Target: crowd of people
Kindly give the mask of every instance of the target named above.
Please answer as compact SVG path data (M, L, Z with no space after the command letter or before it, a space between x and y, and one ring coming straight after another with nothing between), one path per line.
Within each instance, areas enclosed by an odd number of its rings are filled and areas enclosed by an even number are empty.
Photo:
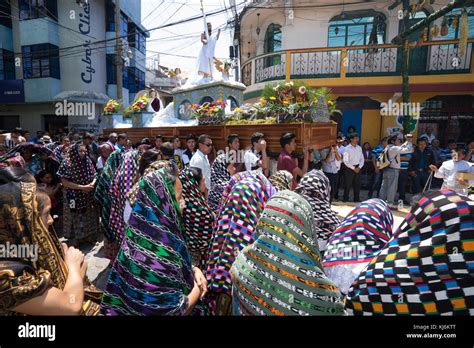
M360 148L358 135L352 129L346 147L341 136L332 147L318 152L306 147L300 160L294 158L297 145L295 133L283 133L280 139L281 151L272 169L264 133L252 134L250 147L239 157L240 141L238 133L227 136L227 152L218 154L210 135L165 138L161 135L132 144L126 134L111 133L106 137L83 133L59 134L56 139L43 132L33 138L17 129L0 137L0 239L12 245L38 245L38 259L20 256L0 259L0 314L59 315L375 315L474 314L474 202L463 191L464 183L455 173L472 171L464 149L441 150L435 141L420 137L415 148L409 135L392 135L373 150L366 143ZM406 170L415 194L424 188L430 172L442 180L442 189L423 192L397 230L392 223L396 192ZM103 290L97 289L86 277L87 263L80 247L103 239L105 256L110 259L108 282ZM381 196L359 203L342 221L331 208L331 201L338 198L339 187L343 187L345 201L353 189L354 201L360 202L361 174L372 164L369 197L375 192ZM474 145L471 141L468 159L473 161ZM440 153L453 158L440 163ZM61 244L56 230L63 235L65 242Z

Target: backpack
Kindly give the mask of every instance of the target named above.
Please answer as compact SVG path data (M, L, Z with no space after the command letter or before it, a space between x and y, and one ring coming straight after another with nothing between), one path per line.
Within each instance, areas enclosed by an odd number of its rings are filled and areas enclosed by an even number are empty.
M388 150L389 146L386 146L382 153L379 155L376 161L376 165L379 170L385 169L385 168L390 166L391 162L389 158Z

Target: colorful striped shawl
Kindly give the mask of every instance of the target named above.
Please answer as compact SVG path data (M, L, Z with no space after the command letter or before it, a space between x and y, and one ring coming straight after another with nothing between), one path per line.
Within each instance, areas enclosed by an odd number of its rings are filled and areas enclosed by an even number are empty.
M140 156L140 153L137 149L123 154L123 159L116 172L115 177L110 187L110 196L111 206L109 222L109 226L110 230L114 236L114 239L117 240L119 245L123 237L125 225L124 214L126 199L126 195L137 181L139 177L138 168Z
M174 194L174 184L167 176L165 167L151 172L143 177L139 182L140 187L118 256L112 268L104 293L101 310L106 315L183 315L188 307L188 296L194 285L194 279L190 258L184 238L180 210Z
M227 169L226 154L220 154L214 161L211 167L211 188L208 199L209 203L209 207L216 212L218 211L220 202L224 191L230 179L231 179L231 175Z
M110 227L109 221L111 210L111 204L110 187L115 177L116 172L123 159L123 149L119 149L111 153L105 164L103 169L98 178L94 196L94 198L101 206L101 224L106 238L110 241L115 241L115 236Z
M313 210L317 235L318 240L326 241L338 226L340 221L335 212L331 209L330 202L330 186L329 181L322 171L318 170L313 170L305 174L296 187L295 192L303 196L310 204Z
M352 285L348 294L347 308L355 314L372 315L376 314L389 315L437 315L474 314L474 201L449 190L441 190L423 197L406 217L401 225L381 251L362 272Z
M317 242L312 230L314 220L311 206L303 197L289 190L285 190L276 194L268 201L256 227L256 239L252 244L245 247L234 262L231 270L233 287L234 312L239 315L344 315L344 298L337 287L324 274Z
M285 170L280 170L273 174L269 179L273 186L279 191L287 190L291 190L292 186L293 179L293 175L289 172Z
M370 262L385 245L392 235L393 216L391 211L386 203L379 199L370 199L362 203L352 210L330 237L324 256L323 266L325 267L340 264L348 264L364 262Z
M266 203L275 192L273 187L263 174L259 174L256 176L249 176L241 180L234 185L221 212L214 230L209 254L208 265L206 274L208 281L208 289L217 292L223 292L230 295L231 289L230 269L235 258L240 251L247 245L253 242L255 226Z
M180 174L180 179L183 187L182 194L185 204L184 208L182 212L185 230L185 237L189 251L193 254L199 255L199 259L192 262L201 269L207 262L207 255L212 235L212 231L214 222L214 216L212 210L208 207L205 196L200 190L199 183L187 168Z

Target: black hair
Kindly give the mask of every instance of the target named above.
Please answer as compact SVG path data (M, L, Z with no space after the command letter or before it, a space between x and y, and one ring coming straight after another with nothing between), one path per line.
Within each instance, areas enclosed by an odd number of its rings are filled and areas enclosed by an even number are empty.
M203 135L200 135L198 139L198 143L203 144L205 144L207 139L210 139L210 136L206 134L201 134Z
M389 144L394 144L395 142L399 137L399 135L398 134L394 134L396 135L389 136L387 140Z
M144 144L149 145L150 143L150 139L148 138L143 138L140 143L140 144Z
M187 170L188 171L190 172L192 177L194 177L199 183L203 177L202 170L200 168L196 167L188 167Z
M381 143L387 141L388 143L388 137L383 137L380 141Z
M426 137L422 137L417 139L417 144L419 144L421 142L426 142L424 143L428 144L428 138Z
M119 135L118 133L118 138L117 140L119 141L123 139L127 139L128 137L126 133L120 133Z
M45 170L41 170L35 177L37 182L40 183L41 183L41 180L45 175L49 174L53 176L53 180L54 179L54 175L51 171Z
M0 169L0 185L9 183L14 182L23 182L34 183L36 182L34 177L28 172L24 169L19 167L8 167Z
M142 155L139 162L139 166L138 170L141 177L142 176L147 168L151 165L150 164L158 160L160 153L155 149L150 149L146 151L145 151Z
M236 134L229 134L227 138L227 144L230 145L235 139L239 139L239 136Z
M186 138L186 141L193 140L197 141L196 140L196 136L193 134L188 134Z
M164 136L160 135L156 135L155 140L161 139L162 141L163 143L164 141Z
M354 132L350 134L349 135L349 139L353 139L355 137L359 137L358 133Z
M167 158L172 158L174 155L174 148L171 142L166 142L162 144L161 143L160 149L161 153Z
M457 152L462 152L463 155L466 155L467 153L467 152L465 148L461 146L459 146L454 150Z
M447 144L455 143L457 142L453 139L449 139L447 142Z
M287 133L283 133L280 138L280 144L283 149L284 147L292 142L292 140L296 138L296 135L293 133L289 132Z
M251 137L251 141L252 147L254 143L258 143L260 140L264 138L264 134L259 132L254 133Z
M356 130L355 126L351 125L350 124L348 128L347 129L349 133L350 131L351 127L354 131L350 133L354 133Z

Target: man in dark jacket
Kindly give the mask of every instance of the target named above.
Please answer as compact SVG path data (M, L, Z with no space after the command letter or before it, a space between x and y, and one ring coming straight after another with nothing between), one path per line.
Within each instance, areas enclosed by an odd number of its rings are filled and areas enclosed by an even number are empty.
M409 164L409 174L412 178L412 186L413 194L419 193L424 187L428 179L430 174L430 170L429 166L436 163L435 156L432 150L427 147L427 138L420 138L417 142L417 147L414 152Z

